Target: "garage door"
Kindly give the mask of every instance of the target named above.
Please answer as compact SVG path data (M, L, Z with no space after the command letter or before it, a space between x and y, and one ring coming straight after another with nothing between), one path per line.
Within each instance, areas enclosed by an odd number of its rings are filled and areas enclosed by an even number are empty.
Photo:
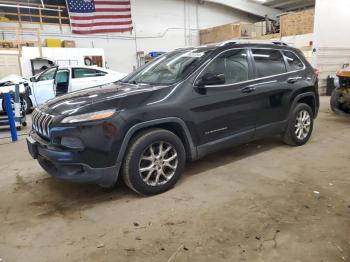
M0 79L1 79L10 74L12 74L21 75L20 71L20 67L18 57L17 55L0 55Z

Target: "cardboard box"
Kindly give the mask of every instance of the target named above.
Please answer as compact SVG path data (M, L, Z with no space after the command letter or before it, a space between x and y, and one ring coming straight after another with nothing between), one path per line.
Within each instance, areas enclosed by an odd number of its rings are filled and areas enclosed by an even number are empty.
M63 41L62 42L62 47L69 48L75 48L76 46L76 45L75 41L71 40L65 40Z
M260 37L261 36L266 35L267 31L266 25L266 21L260 21L262 22L258 22L254 23L255 30L256 34L256 37Z
M280 17L281 35L284 36L302 35L303 34L313 33L314 22L315 10L313 9L310 9L302 11L293 13L288 13Z
M240 26L236 24L226 24L228 25L224 25L216 27L205 29L200 31L200 40L201 44L205 44L221 42L227 40L240 37Z
M2 42L1 45L2 48L10 49L11 48L15 48L15 46L13 42L7 41L9 42L5 41L7 42Z
M61 40L59 39L47 39L45 40L46 42L46 47L60 48L61 46Z
M275 33L277 34L271 34L258 36L256 39L259 40L270 40L281 41L281 37L280 33Z
M234 39L245 38L252 38L256 37L255 27L254 24L248 23L237 23L233 24L228 24L211 28L200 30L200 43L203 44L216 43Z
M21 43L20 46L22 47L26 46L27 47L34 47L34 43L32 42L23 42L25 43Z
M240 23L240 30L241 38L255 38L257 35L255 25L250 23Z

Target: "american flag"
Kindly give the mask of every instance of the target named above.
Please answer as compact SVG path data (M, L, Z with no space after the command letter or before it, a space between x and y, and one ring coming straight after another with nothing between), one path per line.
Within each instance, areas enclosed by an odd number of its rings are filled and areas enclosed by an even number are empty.
M123 32L132 31L131 8L130 0L105 0L107 1L99 0L67 0L68 8L71 22L72 32L76 34L93 34L100 33Z

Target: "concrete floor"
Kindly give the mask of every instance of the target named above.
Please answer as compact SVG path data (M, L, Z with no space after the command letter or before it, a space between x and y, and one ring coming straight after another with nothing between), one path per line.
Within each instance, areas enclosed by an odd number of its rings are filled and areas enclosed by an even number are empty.
M48 176L28 154L23 137L20 142L13 144L3 143L0 147L0 258L4 261L189 261L256 261L277 262L350 261L350 120L337 117L328 110L328 98L322 98L322 107L311 141L305 146L296 148L284 145L276 138L267 139L212 155L188 165L185 174L174 189L161 195L146 198L138 196L123 186L113 190L105 190L96 186L78 185L62 182Z

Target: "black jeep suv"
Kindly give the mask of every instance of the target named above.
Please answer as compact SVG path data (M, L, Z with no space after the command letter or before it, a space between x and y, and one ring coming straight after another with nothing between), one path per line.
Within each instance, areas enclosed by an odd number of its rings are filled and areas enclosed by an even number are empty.
M107 187L114 186L120 173L129 187L140 194L149 195L161 193L173 187L183 172L186 161L193 161L217 150L269 136L280 134L287 144L297 146L305 144L310 138L313 128L313 120L317 116L319 105L318 80L314 70L306 60L301 51L281 43L259 43L228 42L218 45L181 49L168 53L147 64L117 83L79 91L55 98L33 112L33 128L27 140L28 148L32 156L49 174L65 180L94 183Z

